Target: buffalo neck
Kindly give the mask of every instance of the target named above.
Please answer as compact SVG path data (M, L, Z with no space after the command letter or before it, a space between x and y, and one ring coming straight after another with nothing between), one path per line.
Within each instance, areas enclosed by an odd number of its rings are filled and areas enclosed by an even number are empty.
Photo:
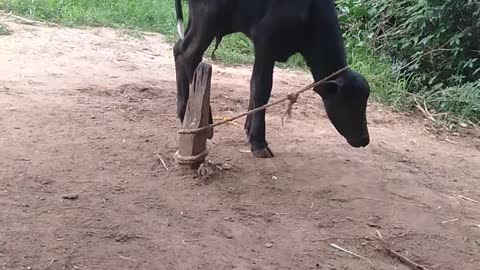
M305 39L310 41L305 42L304 56L306 60L307 64L310 68L315 81L321 80L322 79L347 65L347 58L345 46L336 9L333 1L328 0L326 1L312 1L316 4L312 8L310 34L312 37Z

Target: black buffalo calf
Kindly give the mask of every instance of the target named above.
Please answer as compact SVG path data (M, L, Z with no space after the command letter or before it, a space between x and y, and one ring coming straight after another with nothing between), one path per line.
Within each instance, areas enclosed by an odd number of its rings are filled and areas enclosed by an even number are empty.
M187 26L184 34L181 0L175 0L179 34L181 38L174 47L177 87L177 111L179 118L183 121L189 92L189 83L206 50L216 37L218 45L224 35L239 32L244 33L252 40L255 50L255 61L252 72L249 105L249 109L256 108L268 103L271 94L274 65L276 61L285 62L298 51L305 59L316 82L347 65L346 54L334 0L189 0L189 16ZM370 143L366 117L366 110L370 89L368 83L362 75L352 70L348 69L329 82L314 89L322 98L329 118L336 129L352 147L365 147ZM273 152L269 149L265 136L265 110L246 117L245 128L254 156L264 158L273 157Z

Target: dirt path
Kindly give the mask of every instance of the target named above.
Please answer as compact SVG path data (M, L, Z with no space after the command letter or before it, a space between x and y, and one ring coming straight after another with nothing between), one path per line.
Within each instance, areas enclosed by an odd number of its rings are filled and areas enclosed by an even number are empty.
M241 151L248 149L241 123L218 128L209 147L211 161L220 164L208 181L195 178L176 167L172 159L176 146L175 94L171 47L165 44L160 35L150 35L140 40L108 29L85 30L62 28L45 28L22 25L0 18L7 23L14 33L0 38L0 269L343 269L409 269L377 248L372 236L377 230L390 242L396 251L432 269L480 270L480 203L465 199L480 201L480 156L478 138L439 140L430 135L419 122L393 114L375 104L368 107L372 144L365 149L353 149L337 134L326 118L319 99L312 93L305 94L295 107L293 119L282 127L280 119L284 106L268 111L268 138L277 158L269 160L258 160ZM212 102L215 116L226 116L246 109L250 69L214 66ZM297 87L311 82L309 75L279 70L275 76L274 100ZM356 258L331 247L332 243L365 257L371 261ZM168 172L156 159L157 152L165 156L169 166ZM68 194L79 195L76 199L63 199Z

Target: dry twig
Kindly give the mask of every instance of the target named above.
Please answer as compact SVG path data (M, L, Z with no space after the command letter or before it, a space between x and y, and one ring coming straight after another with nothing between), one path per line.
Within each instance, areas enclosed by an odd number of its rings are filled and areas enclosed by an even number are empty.
M164 167L167 172L169 169L164 157L158 150L158 148L155 149L156 155L156 156L158 160Z
M331 243L330 246L332 246L334 248L351 255L361 259L367 260L370 264L371 262L371 260L367 258L350 251L343 248L335 244Z
M390 245L385 241L383 239L380 233L377 231L378 236L374 237L374 238L387 253L394 258L397 259L413 270L428 270L426 267L419 264L411 260L390 248Z
M443 221L442 220L441 224L445 224L457 221L460 219L456 218L454 219Z
M23 22L30 25L40 24L41 25L52 25L57 26L57 24L53 23L49 23L37 21L29 19L13 14L13 12L10 12L6 15L9 16L10 16Z
M463 196L459 194L457 194L458 197L464 200L479 204L480 204L480 202L476 200Z
M164 159L161 154L157 153L156 155L158 160L159 160L167 171L169 170L169 169L165 161L164 160Z
M365 197L355 196L357 197L353 197L353 199L361 199L374 201L381 202L389 204L405 205L410 206L414 206L426 208L426 206L425 205L417 204L405 203L401 202L387 201L373 198Z
M449 143L455 145L457 144L453 141L447 138L444 139L444 140Z
M426 107L426 102L424 102L424 106L422 106L418 100L416 95L412 94L413 100L415 102L416 106L424 115L427 118L434 122L436 122L436 120L428 110L427 105Z
M117 254L119 257L125 260L127 260L131 261L136 262L136 260L128 257L123 256L119 254Z
M476 129L478 131L480 131L480 127L476 124L469 120L467 120L469 124L473 126L475 130Z
M190 240L184 239L181 241L183 245L184 244L185 244L193 242L198 242L203 240L201 239L192 239Z

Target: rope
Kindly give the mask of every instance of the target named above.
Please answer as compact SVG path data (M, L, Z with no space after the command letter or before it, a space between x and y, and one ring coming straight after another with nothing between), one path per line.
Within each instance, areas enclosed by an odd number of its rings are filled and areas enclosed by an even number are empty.
M285 116L290 117L292 112L293 106L297 101L299 96L299 94L291 94L287 95L289 102L287 109L282 117L282 126L284 123L284 118L287 117Z
M185 157L180 155L178 150L175 154L174 157L180 165L181 164L185 165L188 164L193 164L203 160L208 154L208 150L204 150L204 151L194 156L187 156Z
M311 84L294 93L288 94L286 97L272 103L268 104L262 106L248 111L237 115L225 120L212 124L198 128L192 129L182 129L178 131L178 134L193 134L198 133L205 130L211 129L218 126L223 125L245 116L250 115L259 111L261 111L281 103L285 101L290 101L287 110L284 115L284 117L291 114L291 112L294 103L296 103L300 94L309 90L317 86L325 83L332 78L346 71L349 68L348 65L343 68L338 70L330 75L319 81ZM282 122L283 124L283 117Z

